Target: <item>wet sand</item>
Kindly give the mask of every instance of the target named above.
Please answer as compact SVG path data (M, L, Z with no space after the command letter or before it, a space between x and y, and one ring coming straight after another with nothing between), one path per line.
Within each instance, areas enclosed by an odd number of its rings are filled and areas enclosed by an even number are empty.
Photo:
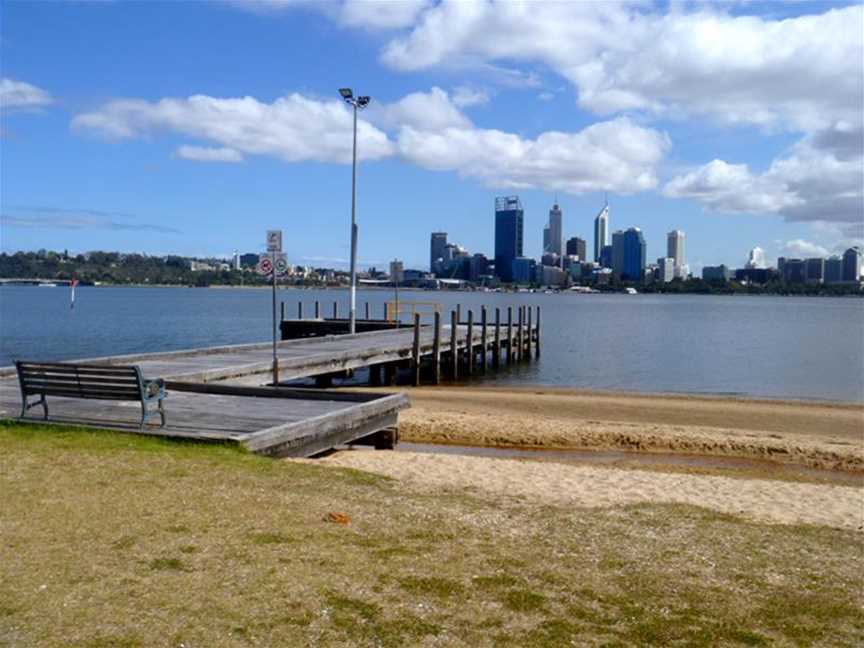
M729 397L637 394L540 387L509 388L463 387L427 387L407 389L413 407L400 416L401 439L409 442L528 448L577 448L663 452L745 457L793 463L816 468L864 472L864 405L823 402L758 400Z

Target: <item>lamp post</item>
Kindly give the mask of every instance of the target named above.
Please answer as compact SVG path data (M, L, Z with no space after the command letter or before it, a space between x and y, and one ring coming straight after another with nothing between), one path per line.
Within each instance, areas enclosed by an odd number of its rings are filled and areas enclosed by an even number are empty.
M350 269L350 295L349 318L349 333L353 335L356 331L356 271L358 230L356 222L356 180L357 158L357 111L366 107L372 98L365 96L354 97L351 88L340 88L339 92L345 102L353 107L353 143L352 166L352 195L351 218L351 246Z

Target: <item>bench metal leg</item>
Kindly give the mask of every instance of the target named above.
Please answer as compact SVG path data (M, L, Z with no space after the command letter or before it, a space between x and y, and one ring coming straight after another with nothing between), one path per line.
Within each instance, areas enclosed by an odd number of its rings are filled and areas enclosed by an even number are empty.
M24 418L27 411L32 408L41 405L43 409L44 417L43 415L44 420L47 420L49 415L47 403L44 393L42 394L39 400L32 403L28 403L28 396L24 396L22 402L22 409L19 418Z
M158 401L158 411L160 415L161 419L161 427L164 427L166 424L166 416L164 408L164 398L160 398Z

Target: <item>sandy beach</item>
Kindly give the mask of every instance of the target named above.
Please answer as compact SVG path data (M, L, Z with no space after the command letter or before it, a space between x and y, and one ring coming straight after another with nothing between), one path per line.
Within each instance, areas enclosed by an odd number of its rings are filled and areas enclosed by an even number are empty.
M531 461L402 452L345 451L324 459L326 464L358 469L389 476L419 489L468 489L489 495L526 500L534 505L550 504L559 506L602 507L644 503L666 503L691 504L768 523L802 523L861 530L864 523L864 489L854 487L795 483L755 479L746 480L715 476L661 473L636 470L609 469Z
M560 388L428 387L407 390L413 407L401 415L401 439L421 443L444 443L468 445L634 450L644 452L672 452L757 458L793 463L816 468L864 471L864 405L820 402L756 400L738 398L599 392Z

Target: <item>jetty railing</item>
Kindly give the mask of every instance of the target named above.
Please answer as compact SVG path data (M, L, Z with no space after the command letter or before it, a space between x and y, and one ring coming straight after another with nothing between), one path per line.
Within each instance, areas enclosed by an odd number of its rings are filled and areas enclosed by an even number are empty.
M504 365L512 365L540 357L541 323L540 306L508 306L504 312L501 307L490 308L486 306L465 309L459 304L447 314L438 302L400 302L398 317L394 301L385 303L379 318L374 318L368 301L361 313L366 317L357 320L357 334L344 338L364 356L369 372L369 382L373 385L393 385L400 371L410 370L410 383L418 386L425 379L438 385L445 376L454 381L500 369ZM294 309L282 307L283 319L281 326L283 340L307 337L348 335L348 318L339 316L338 302L333 302L332 317L321 317L322 306L316 301L310 311L315 316L306 319L302 302ZM377 331L391 331L395 338L386 337L390 346L395 348L399 359L394 361L392 353L386 357L363 351L364 344L368 347L382 344L380 337L364 342L363 334ZM348 374L344 371L316 377L318 386L330 386L333 378L344 377ZM297 312L297 319L284 319L286 310Z

